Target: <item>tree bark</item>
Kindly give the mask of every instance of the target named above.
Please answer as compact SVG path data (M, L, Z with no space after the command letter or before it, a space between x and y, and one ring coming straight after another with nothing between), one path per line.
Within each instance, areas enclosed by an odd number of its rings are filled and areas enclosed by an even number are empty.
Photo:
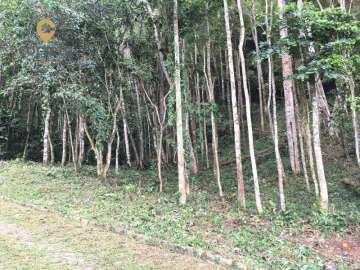
M144 166L144 130L142 119L142 116L141 101L139 93L138 85L135 81L135 87L137 106L137 114L139 126L138 126L139 146L140 153L139 160L139 167L142 169Z
M293 63L292 58L286 48L282 53L281 57L282 61L283 75L283 83L285 102L285 109L287 132L288 143L289 149L289 154L292 171L296 174L300 173L300 167L298 147L298 137L297 133L295 113L294 102L294 82L288 77L293 75ZM285 6L285 0L278 0L278 5L280 10L279 13L280 20L284 20ZM288 36L288 30L285 24L280 30L280 35L282 39L286 39Z
M319 189L318 182L316 174L315 163L313 153L313 141L311 132L310 127L310 118L309 113L307 108L306 113L306 117L307 117L304 124L305 124L305 140L306 142L308 155L310 168L311 176L314 184L315 194L317 198L319 195Z
M131 155L130 151L129 132L127 119L126 117L125 102L124 100L122 88L120 86L120 97L121 109L123 126L123 130L125 146L126 156L127 163L130 168L131 166Z
M245 199L245 188L244 184L242 164L241 157L241 149L240 128L238 112L236 92L235 76L234 72L233 53L233 49L231 37L232 36L230 26L228 2L227 0L223 0L224 4L224 14L226 33L228 62L228 66L230 78L231 94L232 106L232 110L234 129L235 154L236 158L237 186L238 184L238 195L241 205L245 208L246 204Z
M284 183L286 178L282 160L280 152L278 130L277 114L276 93L276 89L274 73L273 68L273 62L272 57L270 54L268 57L268 87L269 89L267 110L269 119L269 123L273 140L277 167L278 179L280 206L283 211L286 210L285 198L284 189ZM267 42L269 47L271 47L272 20L268 19L273 13L273 4L272 0L269 8L268 0L266 0L266 16L265 18ZM271 114L271 103L273 109Z
M49 159L49 129L51 112L51 108L48 108L46 112L46 115L44 120L44 124L43 143L43 164L45 165L49 165L50 160Z
M261 62L260 55L260 50L259 46L257 29L256 14L256 7L255 2L252 3L251 22L252 34L255 46L256 58L257 80L258 84L259 104L260 125L261 131L265 131L264 118L264 110L263 99L264 101L263 95L265 92L264 80Z
M246 65L245 60L243 48L245 37L245 30L243 14L241 3L241 0L237 0L237 4L239 16L240 24L240 30L239 53L240 61L242 73L243 86L244 90L245 100L246 115L247 123L248 134L249 146L249 150L251 158L251 162L254 186L256 205L258 213L263 213L262 207L260 190L259 185L259 181L256 161L254 145L253 136L253 131L251 113L251 104L248 86L247 79Z
M174 39L175 61L175 85L176 107L176 121L177 153L178 173L178 177L180 197L179 204L185 204L187 195L186 187L185 166L183 134L183 128L182 105L181 80L180 54L179 34L178 15L178 1L174 0L174 16L173 20L174 30Z
M67 124L66 115L64 112L63 119L63 124L62 141L62 153L61 166L64 167L66 162L67 150Z
M28 108L27 119L26 130L26 134L27 132L25 143L23 153L23 157L22 155L23 160L26 160L28 152L29 143L31 132L33 120L34 110L35 112L36 103L33 107L32 98L29 99Z
M318 98L318 93L316 93L312 103L313 105L313 127L314 149L316 165L318 178L319 179L320 195L320 206L322 210L327 210L328 208L328 195L327 186L324 169L322 156L320 136L320 126L318 102L319 96Z
M354 106L354 104L352 104L351 109L352 115L352 119L354 132L355 146L356 158L358 166L360 166L360 133L357 115L356 109ZM353 78L351 78L348 83L349 84L350 94L353 101L354 102L356 101L354 100L356 96L355 93L355 84Z
M79 167L81 167L81 165L84 159L85 148L84 137L84 123L85 119L84 118L80 113L79 118L79 128L78 132L79 132L78 136L79 144L79 148L78 159Z
M206 3L206 18L207 30L208 40L206 46L206 50L204 50L204 73L207 84L209 100L209 102L215 105L214 88L214 82L212 77L211 66L211 47L210 32L210 28L208 14L208 3ZM222 198L223 194L221 182L220 168L219 164L218 147L218 139L216 121L214 112L212 109L211 114L212 138L213 162L213 167L220 198Z
M119 171L119 156L120 152L119 154L120 146L120 134L118 130L118 129L117 127L116 134L116 143L115 160L115 171L117 175Z

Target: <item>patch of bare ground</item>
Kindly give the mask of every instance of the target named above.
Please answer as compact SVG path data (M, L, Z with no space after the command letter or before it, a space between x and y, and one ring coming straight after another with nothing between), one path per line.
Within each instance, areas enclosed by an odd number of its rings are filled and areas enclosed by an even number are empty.
M326 259L330 261L337 261L344 260L349 262L358 263L360 262L360 229L355 227L351 228L345 233L340 234L338 233L333 233L327 236L317 231L315 231L308 227L304 227L303 234L295 234L287 235L286 238L290 241L298 243L306 246L311 248L317 252ZM356 269L360 269L360 265L358 265L359 268L353 268Z

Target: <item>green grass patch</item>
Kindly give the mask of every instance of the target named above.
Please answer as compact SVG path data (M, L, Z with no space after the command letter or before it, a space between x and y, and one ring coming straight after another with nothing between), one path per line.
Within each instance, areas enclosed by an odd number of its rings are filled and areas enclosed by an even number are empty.
M327 235L333 232L344 233L352 226L360 226L360 199L357 194L348 189L340 183L341 177L353 177L360 172L354 167L345 170L339 162L328 163L326 169L331 207L329 213L320 213L314 194L306 191L303 177L288 177L286 189L287 212L279 212L278 203L276 171L273 160L265 160L259 164L260 185L265 213L261 216L256 215L250 166L247 161L244 165L247 195L247 210L240 209L236 199L236 187L233 166L224 166L221 171L226 199L225 203L219 200L216 191L216 185L210 170L202 171L190 180L194 191L190 196L187 206L178 206L176 174L170 171L165 173L165 192L160 195L157 191L157 183L156 174L152 171L137 171L130 169L122 169L118 175L110 175L108 184L104 184L95 177L94 167L84 167L81 176L74 176L71 168L45 167L34 163L6 162L0 167L0 193L15 200L48 207L70 217L80 217L91 220L119 225L148 236L164 239L179 244L205 248L232 257L243 256L266 268L271 266L277 269L321 269L326 261L308 247L286 240L284 236L290 233L301 234L305 226ZM346 262L340 262L339 266L346 265Z

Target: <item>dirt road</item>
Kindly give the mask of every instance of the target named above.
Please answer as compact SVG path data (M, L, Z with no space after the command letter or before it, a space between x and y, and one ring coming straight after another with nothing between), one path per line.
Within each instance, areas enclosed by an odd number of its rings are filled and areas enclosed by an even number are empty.
M102 269L149 269L198 270L224 269L224 268L187 256L176 254L159 248L138 243L131 239L88 225L84 226L74 221L53 213L40 211L3 200L0 200L0 269Z

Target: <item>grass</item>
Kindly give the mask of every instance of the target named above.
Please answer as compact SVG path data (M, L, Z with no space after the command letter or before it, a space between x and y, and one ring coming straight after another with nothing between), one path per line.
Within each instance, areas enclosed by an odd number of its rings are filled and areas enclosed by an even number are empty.
M52 270L59 269L46 258L46 254L39 250L35 250L26 246L19 244L11 239L0 236L0 269L13 269L30 270L34 269L43 270Z
M269 157L258 162L264 211L263 216L256 215L256 210L249 162L245 162L244 167L246 178L247 202L247 210L240 209L236 199L236 187L233 166L224 166L221 171L226 199L224 203L216 197L216 184L213 179L211 170L203 170L196 176L191 177L192 186L195 191L191 194L187 205L182 207L177 204L178 195L176 191L176 174L170 171L165 174L165 191L162 195L157 192L156 172L152 171L138 171L123 168L118 175L110 175L111 184L104 184L94 177L95 172L93 167L84 167L80 176L74 176L71 168L45 167L31 162L25 163L14 161L3 163L0 168L0 193L20 202L31 203L51 208L69 217L81 217L88 220L93 219L105 223L118 224L145 235L168 240L175 243L208 249L230 257L243 257L267 269L322 269L326 261L312 249L304 245L290 241L287 236L292 235L301 235L306 227L327 236L335 232L343 235L354 226L359 227L360 221L360 198L350 190L346 189L340 182L341 178L359 176L359 170L355 167L346 167L339 161L329 161L326 165L326 171L329 188L330 208L329 213L321 213L318 209L314 194L306 192L303 177L289 177L286 189L287 211L282 213L278 208L276 168L273 160ZM341 259L338 263L338 269L348 269L350 262Z
M14 250L14 246L6 247L0 245L0 253L9 254L7 261L15 260L5 269L16 269L27 266L20 269L81 269L85 268L98 269L115 269L138 270L172 269L177 270L204 269L208 270L223 269L223 268L206 264L191 257L183 256L179 256L161 249L137 243L123 236L114 234L92 226L82 226L77 222L70 219L66 219L55 213L51 213L20 206L10 202L5 201L1 201L0 204L2 211L0 215L1 220L7 224L14 224L21 230L22 234L31 235L31 242L32 250L26 249L19 251L19 247ZM18 235L11 235L13 241L15 239L23 240ZM28 263L23 264L21 258L26 257ZM40 250L44 253L34 253L34 250ZM10 253L7 251L11 247ZM29 243L29 239L25 242ZM41 263L37 262L41 259Z

